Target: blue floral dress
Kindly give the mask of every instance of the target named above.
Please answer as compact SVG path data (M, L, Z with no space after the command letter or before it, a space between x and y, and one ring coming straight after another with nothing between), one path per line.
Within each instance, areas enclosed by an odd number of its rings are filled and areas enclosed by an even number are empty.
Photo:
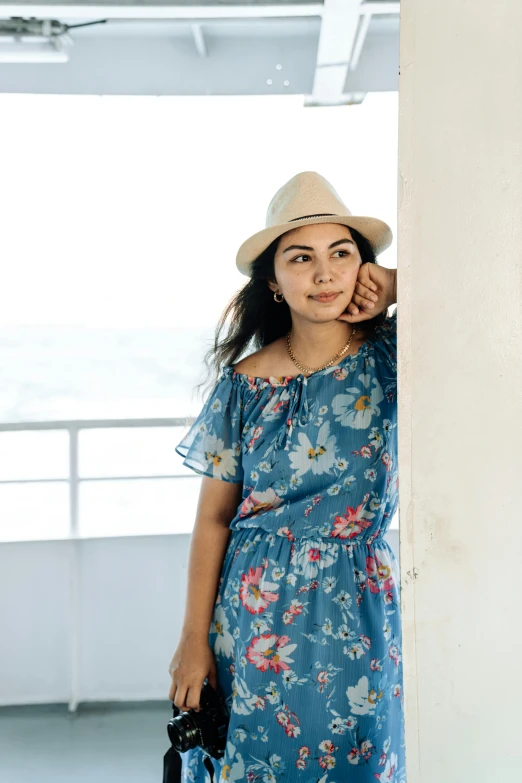
M355 354L345 356L337 365L307 376L258 378L236 372L231 364L225 367L194 424L176 448L188 466L201 474L242 485L242 500L230 525L231 534L222 569L209 637L216 658L219 682L229 703L231 717L224 760L214 761L217 779L229 781L327 783L405 783L405 763L399 574L394 553L384 537L398 505L396 309ZM183 754L183 781L208 782L200 748Z

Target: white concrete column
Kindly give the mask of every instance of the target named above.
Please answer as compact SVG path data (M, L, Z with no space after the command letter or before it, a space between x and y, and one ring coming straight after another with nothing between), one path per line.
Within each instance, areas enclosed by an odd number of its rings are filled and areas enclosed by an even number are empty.
M516 0L457 2L452 0L401 0L398 259L400 522L408 783L491 783L519 779L522 774L522 676L520 670L522 631L522 4Z

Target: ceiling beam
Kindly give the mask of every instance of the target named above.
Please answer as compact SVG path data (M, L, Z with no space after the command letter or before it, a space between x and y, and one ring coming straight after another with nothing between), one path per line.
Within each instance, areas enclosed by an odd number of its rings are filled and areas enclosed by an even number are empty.
M323 11L323 3L291 5L208 5L192 6L166 5L150 6L131 4L111 4L103 5L74 3L52 4L39 4L22 3L12 4L0 2L0 18L19 17L84 19L89 18L128 19L188 19L186 20L287 18L321 16Z
M343 94L348 71L353 54L358 30L361 10L361 0L324 0L322 19L313 88L312 94L305 99L305 106L326 106L337 105L347 103Z

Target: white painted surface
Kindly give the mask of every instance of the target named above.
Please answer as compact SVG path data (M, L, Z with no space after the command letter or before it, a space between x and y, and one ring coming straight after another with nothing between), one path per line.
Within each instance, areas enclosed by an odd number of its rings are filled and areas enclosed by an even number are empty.
M402 0L401 7L401 37L398 272L400 495L408 783L483 783L519 779L522 760L520 704L522 688L517 668L522 637L520 622L522 534L520 480L522 473L522 99L522 4L511 1L465 3Z

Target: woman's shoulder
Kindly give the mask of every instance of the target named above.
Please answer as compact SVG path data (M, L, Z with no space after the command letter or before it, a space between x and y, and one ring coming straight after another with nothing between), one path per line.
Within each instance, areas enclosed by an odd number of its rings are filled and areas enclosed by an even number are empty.
M287 358L284 352L284 341L282 337L254 352L231 367L236 373L253 377L260 377L264 378L273 377L277 377L285 375L290 368L285 360Z

